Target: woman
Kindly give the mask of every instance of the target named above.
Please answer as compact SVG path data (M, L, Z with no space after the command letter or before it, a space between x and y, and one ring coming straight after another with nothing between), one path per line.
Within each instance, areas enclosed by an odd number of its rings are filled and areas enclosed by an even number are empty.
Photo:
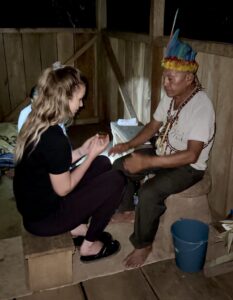
M86 86L78 70L69 66L61 66L57 68L49 68L44 71L38 81L37 86L38 95L36 100L32 104L32 110L19 133L15 151L15 159L16 163L14 180L13 184L17 207L22 216L25 229L33 234L41 236L48 236L60 234L69 231L75 237L79 237L79 241L83 241L80 248L80 260L85 261L91 261L105 257L115 253L121 248L118 241L112 239L110 234L103 231L120 202L125 184L124 175L119 171L112 170L111 164L108 158L104 156L98 156L107 148L109 141L109 136L102 138L98 134L90 138L80 147L72 151L67 135L63 132L62 125L70 122L76 113L83 104L82 100L86 91ZM71 171L71 164L83 156L87 156L82 164ZM89 227L86 225L90 221Z

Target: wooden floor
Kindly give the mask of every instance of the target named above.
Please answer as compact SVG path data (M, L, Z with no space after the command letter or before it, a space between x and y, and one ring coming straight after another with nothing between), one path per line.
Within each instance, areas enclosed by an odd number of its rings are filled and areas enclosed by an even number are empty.
M94 300L162 300L225 300L233 299L233 272L215 277L207 278L203 275L203 272L193 273L185 273L178 269L174 260L168 260L144 266L144 267L115 274L86 281L76 285L54 290L46 291L21 298L16 298L23 300Z

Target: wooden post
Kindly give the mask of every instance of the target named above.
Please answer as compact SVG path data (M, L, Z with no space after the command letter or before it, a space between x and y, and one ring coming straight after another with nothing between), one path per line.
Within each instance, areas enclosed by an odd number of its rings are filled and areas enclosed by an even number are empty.
M106 120L106 105L104 105L106 102L106 93L105 80L104 67L105 61L103 46L101 36L101 31L107 27L107 7L106 0L97 0L96 3L96 24L98 32L99 33L97 42L96 51L96 67L97 65L96 72L96 93L97 91L96 97L98 103L98 107L99 117L101 121Z
M163 57L163 49L161 46L157 46L155 42L154 42L157 37L163 36L164 24L164 18L165 0L151 0L150 24L150 28L151 46L152 65L151 78L151 116L152 116L157 106L160 99L161 87L161 78L162 74L161 61Z

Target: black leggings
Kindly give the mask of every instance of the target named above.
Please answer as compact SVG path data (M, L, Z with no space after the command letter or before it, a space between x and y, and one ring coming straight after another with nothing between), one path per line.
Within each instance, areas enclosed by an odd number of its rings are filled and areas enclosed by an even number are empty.
M88 170L82 179L72 192L65 196L61 201L59 210L42 220L34 222L24 222L25 228L30 232L36 235L43 236L48 236L60 234L71 230L83 223L87 223L90 218L90 224L87 232L86 239L90 241L96 241L107 225L111 217L119 205L122 199L123 193L126 183L125 177L121 171L113 170L109 159L104 156L98 156L93 162Z

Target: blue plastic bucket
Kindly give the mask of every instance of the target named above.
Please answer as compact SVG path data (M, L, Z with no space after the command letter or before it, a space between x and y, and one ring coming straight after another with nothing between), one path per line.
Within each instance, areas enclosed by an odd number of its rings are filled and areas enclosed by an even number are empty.
M205 262L208 240L209 229L208 225L200 221L191 219L181 219L172 224L171 229L175 251L175 256L176 264L182 271L187 272L196 272L201 271L203 267Z

